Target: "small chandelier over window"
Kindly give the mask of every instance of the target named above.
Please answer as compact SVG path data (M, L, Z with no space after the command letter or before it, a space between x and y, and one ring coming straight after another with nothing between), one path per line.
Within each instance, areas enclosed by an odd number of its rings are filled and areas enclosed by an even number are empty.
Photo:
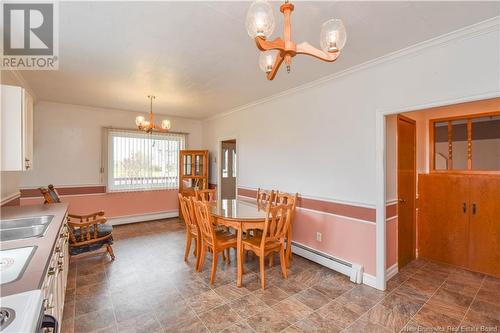
M292 40L291 31L291 14L294 9L294 5L287 0L280 6L280 10L284 17L283 39L279 37L273 40L268 40L275 28L275 20L272 6L265 0L256 0L249 8L246 19L246 28L249 35L256 43L258 49L262 51L259 60L260 68L266 73L268 80L273 80L279 68L284 61L288 72L290 72L292 58L299 54L311 56L323 61L332 62L336 60L345 44L347 39L345 27L341 19L332 19L325 22L322 26L320 37L320 41L321 49L318 49L305 42L297 44Z
M150 100L150 105L149 120L146 120L144 116L137 116L135 120L136 124L139 129L144 131L150 133L154 131L163 132L167 132L171 129L171 125L170 120L164 119L159 126L154 123L154 117L152 109L153 101L157 96L151 95L147 95Z

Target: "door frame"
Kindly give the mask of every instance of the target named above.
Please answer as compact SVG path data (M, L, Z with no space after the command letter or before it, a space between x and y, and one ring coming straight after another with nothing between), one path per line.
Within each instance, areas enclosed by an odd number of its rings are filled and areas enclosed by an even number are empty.
M413 253L416 259L417 250L416 227L417 220L416 217L416 201L417 179L417 166L416 162L417 154L417 128L415 120L401 114L397 114L397 122L396 157L397 188L397 196L398 218L398 243L397 241L398 249L398 270L400 267L400 258L399 254L400 246L399 246L401 238L400 233L399 204L400 206L399 181L399 133L400 129L399 122L401 120L405 121L413 125L414 129L414 135L413 139L415 148L413 154L413 174L415 182L414 185L414 190L411 199L413 203L414 208L412 214L413 233L414 237L412 241L413 243Z
M216 188L217 196L217 200L221 200L221 187L222 181L221 177L222 165L221 163L222 159L222 145L223 141L234 140L236 141L236 166L237 170L236 174L235 197L238 197L239 173L240 168L239 167L239 140L237 135L232 135L228 136L220 137L217 140L217 183Z
M375 287L380 290L386 290L386 278L387 274L386 269L386 175L386 116L401 113L426 109L436 107L500 97L500 92L492 92L483 94L471 95L464 97L444 99L421 104L404 105L394 108L389 108L385 109L375 108L375 161L376 177L375 182L376 196L376 224L375 228L376 272L376 276Z

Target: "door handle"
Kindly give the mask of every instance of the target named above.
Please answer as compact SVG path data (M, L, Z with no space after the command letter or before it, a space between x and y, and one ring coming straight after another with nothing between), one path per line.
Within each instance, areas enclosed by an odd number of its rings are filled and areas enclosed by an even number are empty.
M465 202L464 202L462 206L463 213L466 213L467 211L467 206Z
M472 211L473 215L475 215L477 210L477 206L475 202L472 204Z
M405 199L401 198L399 198L398 201L400 203L404 203L407 201Z

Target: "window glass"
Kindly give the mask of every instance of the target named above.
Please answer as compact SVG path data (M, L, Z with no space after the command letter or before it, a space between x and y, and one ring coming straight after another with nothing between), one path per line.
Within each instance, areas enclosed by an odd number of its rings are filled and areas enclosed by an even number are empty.
M484 117L472 119L472 143L471 147L472 161L472 169L475 170L492 170L490 171L500 170L500 116L493 116L489 117Z
M179 170L178 163L180 150L184 149L185 139L184 135L156 133L150 134L137 131L115 130L108 130L108 191L129 191L155 189L169 189L178 188L178 176Z
M461 120L453 120L452 123L452 170L467 170L468 153L467 150L467 119Z
M448 170L448 122L434 122L434 162L435 170Z

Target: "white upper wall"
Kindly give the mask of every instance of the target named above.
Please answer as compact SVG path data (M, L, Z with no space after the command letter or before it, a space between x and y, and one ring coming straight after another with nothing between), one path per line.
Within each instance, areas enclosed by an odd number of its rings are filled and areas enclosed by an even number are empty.
M34 163L33 170L23 173L21 179L21 188L30 188L52 183L58 185L87 185L104 184L100 171L102 150L102 127L135 128L135 117L141 113L110 109L92 108L83 106L44 102L40 102L35 105L34 114ZM172 121L172 131L189 133L187 140L188 148L199 149L201 145L201 121L195 120L164 116Z
M216 152L218 138L236 137L238 141L239 175L238 186L273 188L300 193L305 196L315 197L374 206L376 197L375 190L375 114L381 110L413 110L446 101L500 94L500 20L498 18L416 46L367 65L358 67L332 79L291 92L227 115L204 122L203 130L204 144L212 153ZM216 183L215 160L211 157L211 181ZM281 71L275 80L287 80L286 73Z

